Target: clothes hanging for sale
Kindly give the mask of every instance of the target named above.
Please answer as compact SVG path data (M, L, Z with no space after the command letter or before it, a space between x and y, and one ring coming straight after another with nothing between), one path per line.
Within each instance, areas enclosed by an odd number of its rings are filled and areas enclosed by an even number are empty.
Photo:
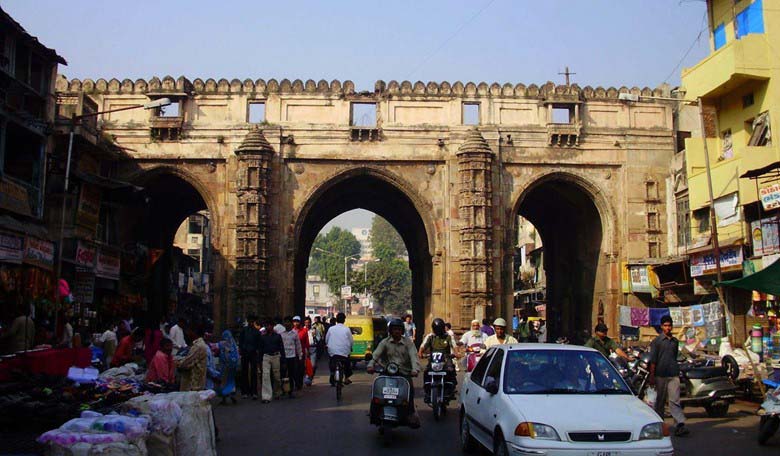
M631 326L649 326L649 309L645 308L631 308Z
M649 322L650 326L661 326L661 319L665 316L671 315L668 308L649 308Z
M619 306L619 323L621 326L632 327L631 318L631 307L627 306Z

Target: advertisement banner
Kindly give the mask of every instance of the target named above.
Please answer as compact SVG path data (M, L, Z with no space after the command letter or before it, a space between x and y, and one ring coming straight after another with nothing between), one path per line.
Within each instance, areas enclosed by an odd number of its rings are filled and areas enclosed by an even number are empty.
M4 233L0 233L0 261L11 263L21 263L23 258L23 253L24 239L19 236Z
M780 183L776 183L766 187L759 189L759 197L763 206L764 210L771 210L780 207Z
M27 188L20 184L11 181L7 179L0 178L0 207L14 212L20 214L30 216L32 215Z
M351 286L342 286L341 289L341 299L349 299L352 297L352 293Z
M630 274L627 262L623 261L625 262L621 262L621 275L622 293L630 293L631 291Z
M94 234L96 230L99 220L99 215L101 200L101 194L99 189L94 186L82 183L80 191L79 200L77 211L77 225L85 229L90 233Z
M649 279L648 268L646 265L630 266L630 271L631 291L637 293L651 293L654 289L651 284Z
M55 250L54 243L52 242L28 236L26 239L25 245L24 262L30 264L43 268L51 270L54 265Z
M76 264L83 267L87 268L91 270L94 266L97 255L97 249L95 245L88 243L84 241L78 241L77 246L76 254L74 259Z
M779 234L780 230L780 217L777 216L751 222L751 236L753 247L753 256L761 256L769 254L780 253L780 238Z
M72 293L76 302L87 304L92 304L94 299L95 277L91 271L78 270L76 273L72 289Z
M101 247L97 253L97 258L95 270L95 275L98 277L115 280L118 280L120 275L120 256L119 252Z
M698 277L704 275L716 273L716 265L714 252L709 252L700 253L690 255L690 268L692 277ZM721 249L720 256L721 270L725 272L741 270L743 260L742 245L724 247Z

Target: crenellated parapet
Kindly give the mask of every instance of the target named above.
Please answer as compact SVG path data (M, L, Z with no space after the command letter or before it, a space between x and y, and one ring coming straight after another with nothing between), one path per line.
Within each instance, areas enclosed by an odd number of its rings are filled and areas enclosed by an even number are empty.
M383 97L400 97L404 96L458 98L532 98L545 99L560 97L587 100L617 100L622 93L645 96L670 96L669 87L665 85L653 89L646 87L581 87L577 84L559 85L549 82L540 85L534 84L527 85L523 84L474 82L457 82L388 81L379 80L373 85L375 90L357 93L353 81L300 80L252 79L205 79L197 78L191 81L183 76L175 79L170 76L154 77L148 80L90 79L58 80L57 91L82 92L93 94L127 94L152 95L169 93L174 94L252 94L256 95L281 94L315 94L335 96L361 95Z

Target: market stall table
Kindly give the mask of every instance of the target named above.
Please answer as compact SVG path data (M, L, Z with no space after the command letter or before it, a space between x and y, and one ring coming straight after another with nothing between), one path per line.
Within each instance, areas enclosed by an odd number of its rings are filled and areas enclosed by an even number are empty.
M92 357L90 349L82 347L83 348L72 348L52 349L34 350L0 358L0 381L9 380L11 370L21 370L30 374L43 374L57 376L66 376L70 367L74 366L83 368L90 366Z

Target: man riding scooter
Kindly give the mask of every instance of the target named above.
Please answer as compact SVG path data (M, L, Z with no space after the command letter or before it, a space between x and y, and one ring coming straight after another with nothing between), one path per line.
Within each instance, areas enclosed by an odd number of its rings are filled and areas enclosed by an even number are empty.
M424 340L418 351L418 356L422 359L426 353L430 353L433 358L437 354L441 354L446 374L444 381L446 386L444 389L445 402L454 398L455 389L457 382L453 361L452 362L454 345L452 338L446 332L445 322L440 318L435 318L432 323L431 327L433 332L427 335ZM432 367L430 362L426 368L424 376L425 380L425 399L426 403L430 401L430 382L428 379L428 374Z
M398 366L398 374L406 378L409 382L409 399L407 423L410 427L415 429L420 427L420 419L416 412L414 404L414 390L412 378L417 376L420 370L420 366L414 344L411 339L404 337L404 324L400 319L394 318L388 323L389 336L381 341L373 353L372 358L367 367L367 373L374 374L376 364L385 367L392 363ZM371 413L374 413L373 403Z

